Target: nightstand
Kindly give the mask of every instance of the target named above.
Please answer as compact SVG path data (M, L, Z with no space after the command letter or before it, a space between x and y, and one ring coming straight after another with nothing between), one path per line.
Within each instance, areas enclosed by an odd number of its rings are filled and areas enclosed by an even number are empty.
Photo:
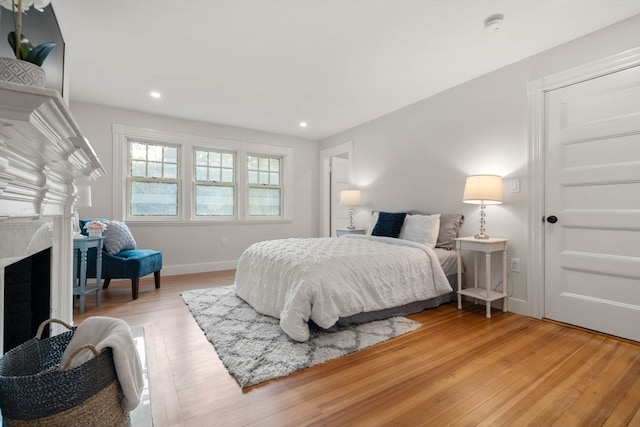
M367 230L363 228L347 229L349 228L337 228L336 233L337 237L348 234L358 234L365 235Z
M74 280L78 284L73 286L73 296L79 296L79 311L81 315L85 310L85 295L91 292L96 292L96 307L100 306L101 287L100 287L102 264L102 252L104 237L79 237L73 239L73 249L74 253L73 262L73 272ZM96 258L96 286L87 286L87 253L89 248L96 248L97 255ZM78 272L78 261L80 264L79 277L75 278Z
M503 311L507 312L507 245L508 239L500 238L477 239L473 237L455 238L457 253L457 276L459 287L457 298L458 300L458 309L462 309L462 295L471 297L477 300L485 301L486 307L486 317L491 319L491 302L498 300L503 299ZM474 251L473 255L474 259L474 287L461 289L462 279L462 265L461 250L469 250ZM491 252L502 251L502 292L491 291ZM478 252L485 253L485 289L478 288L478 265L477 256Z

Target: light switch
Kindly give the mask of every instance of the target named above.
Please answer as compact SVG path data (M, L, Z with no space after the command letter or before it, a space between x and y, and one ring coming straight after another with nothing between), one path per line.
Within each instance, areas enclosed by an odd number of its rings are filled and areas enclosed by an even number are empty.
M510 180L510 192L515 193L520 192L520 181L517 179L512 179L514 180Z

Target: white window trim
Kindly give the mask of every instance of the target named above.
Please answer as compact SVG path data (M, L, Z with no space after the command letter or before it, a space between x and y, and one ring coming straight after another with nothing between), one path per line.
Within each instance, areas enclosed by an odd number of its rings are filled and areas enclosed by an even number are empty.
M221 183L217 184L209 182L195 180L195 175L191 183L192 200L191 211L192 217L197 220L205 219L216 220L235 220L238 214L238 196L239 192L237 175L238 173L238 154L236 150L232 149L223 149L218 147L214 147L202 145L192 145L192 162L197 150L211 152L232 153L234 158L234 179L233 183ZM206 215L196 216L196 202L195 198L196 190L197 185L209 186L232 187L234 190L234 202L235 206L233 215L228 215L210 216ZM194 164L191 168L195 169Z
M245 188L262 188L281 189L281 204L280 209L284 212L284 198L285 200L283 177L282 171L287 169L284 164L285 158L278 154L267 154L263 151L258 153L250 152L245 156L244 163L244 177L248 182L248 156L259 157L280 158L280 185L277 186L273 185L268 185L264 186L255 184L252 185L245 181ZM263 219L274 218L273 216L268 216L250 215L246 214L247 218L256 219ZM248 206L248 190L245 196L245 201ZM280 218L282 216L276 216L275 218Z
M289 147L252 143L244 141L207 137L182 133L164 131L119 124L112 124L113 140L113 185L112 218L138 223L188 224L207 223L280 223L292 221L293 207L293 149ZM160 217L130 217L127 211L128 143L129 139L139 139L145 141L179 145L180 169L180 207L176 218ZM226 217L196 217L193 199L194 189L193 151L198 148L212 150L230 151L236 153L236 200L237 204L235 218ZM282 157L282 215L277 217L256 217L247 215L247 168L246 159L248 154L278 157Z

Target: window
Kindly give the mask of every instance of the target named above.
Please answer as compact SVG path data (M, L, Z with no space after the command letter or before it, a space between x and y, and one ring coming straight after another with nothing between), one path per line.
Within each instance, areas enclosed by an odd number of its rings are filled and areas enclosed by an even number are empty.
M195 212L196 216L233 216L235 212L235 158L234 153L202 150L195 150Z
M178 216L178 195L179 191L178 174L178 147L168 145L135 141L130 141L129 146L129 183L128 187L129 215L134 216Z
M248 214L251 216L280 216L282 211L281 162L281 158L249 155L247 159L248 183Z
M113 124L113 190L113 217L129 221L182 223L211 222L223 223L253 221L290 221L293 199L292 194L293 148L284 146L277 146L164 131Z

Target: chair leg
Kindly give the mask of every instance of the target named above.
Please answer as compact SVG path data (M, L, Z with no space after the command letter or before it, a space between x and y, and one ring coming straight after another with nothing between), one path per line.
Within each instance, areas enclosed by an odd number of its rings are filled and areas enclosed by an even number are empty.
M139 287L139 278L133 278L132 280L131 278L132 292L132 299L134 300L138 299Z
M105 278L103 282L103 286L102 289L106 289L108 288L110 284L111 278Z
M155 288L158 289L161 287L160 272L160 270L154 272L154 276Z

